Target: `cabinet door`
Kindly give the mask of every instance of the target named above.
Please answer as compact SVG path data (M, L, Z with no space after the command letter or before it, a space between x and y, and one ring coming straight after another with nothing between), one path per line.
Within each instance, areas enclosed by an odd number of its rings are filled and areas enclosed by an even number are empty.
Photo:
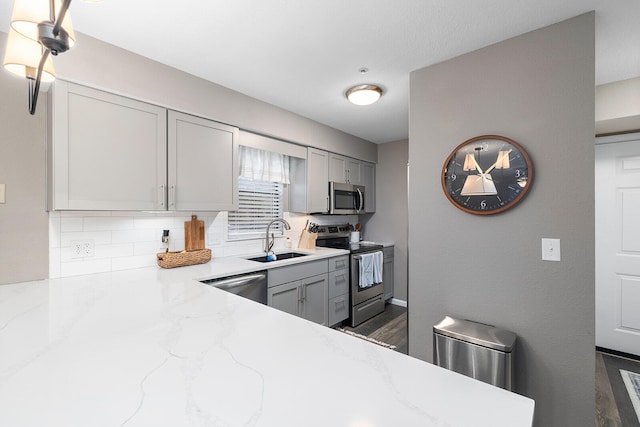
M54 209L87 210L153 210L166 209L165 197L166 183L166 109L101 91L57 80L53 88L51 100L52 106L51 111L52 117L49 142L49 208Z
M329 211L328 184L329 180L328 171L329 153L327 152L311 148L308 148L307 155L307 183L306 190L307 206L306 213L325 213Z
M384 259L383 266L383 276L384 298L386 300L392 299L394 292L394 258Z
M168 122L168 196L170 210L205 211L234 210L238 208L238 128L178 112L169 111Z
M328 324L328 274L324 274L302 280L303 292L302 316L306 319L325 326Z
M276 286L268 289L268 305L279 310L298 316L300 316L301 311L302 291L302 281L296 281Z
M332 153L329 153L329 181L344 183L348 183L347 177L348 161L347 157Z
M348 158L347 161L347 182L351 184L358 185L363 185L364 183L362 171L362 162L359 160Z
M362 183L365 187L365 195L366 199L365 204L365 212L370 213L375 212L376 200L376 192L375 169L375 164L366 162L362 162Z

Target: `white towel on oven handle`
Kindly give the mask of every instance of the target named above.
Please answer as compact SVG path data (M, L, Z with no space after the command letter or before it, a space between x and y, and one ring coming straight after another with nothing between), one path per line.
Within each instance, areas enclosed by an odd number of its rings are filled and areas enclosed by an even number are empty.
M359 255L360 260L359 267L359 282L358 284L360 288L366 288L382 282L382 267L383 255L381 251Z
M373 271L373 281L376 285L383 282L383 252L379 251L374 253L375 257L374 256Z
M360 288L366 288L372 286L374 283L373 276L374 278L373 265L374 265L375 253L371 253L367 254L363 254L359 255L359 282L358 284Z

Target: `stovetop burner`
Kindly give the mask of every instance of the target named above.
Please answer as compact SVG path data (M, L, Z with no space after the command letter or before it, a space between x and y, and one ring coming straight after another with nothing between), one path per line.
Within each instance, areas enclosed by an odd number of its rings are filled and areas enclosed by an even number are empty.
M361 242L357 243L350 243L349 251L354 254L366 252L370 252L383 249L383 245L371 242Z
M350 243L350 235L351 227L347 224L343 224L341 225L319 225L317 229L317 236L316 245L322 247L327 247L337 249L343 249L350 250L351 253L359 253L372 251L382 249L382 245L369 242Z

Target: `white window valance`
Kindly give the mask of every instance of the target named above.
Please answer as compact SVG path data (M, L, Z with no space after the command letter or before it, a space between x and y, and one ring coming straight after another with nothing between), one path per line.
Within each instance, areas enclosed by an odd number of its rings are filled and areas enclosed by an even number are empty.
M253 180L274 182L286 184L290 184L289 175L289 156L240 145L239 150L239 176Z

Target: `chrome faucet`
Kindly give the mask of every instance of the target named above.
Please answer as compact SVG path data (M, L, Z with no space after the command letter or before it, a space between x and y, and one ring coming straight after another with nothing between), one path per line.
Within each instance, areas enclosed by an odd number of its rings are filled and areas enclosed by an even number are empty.
M286 230L290 230L290 226L288 222L282 218L278 218L271 221L270 221L266 229L265 252L268 255L272 248L274 244L274 237L272 233L271 237L270 241L269 234L270 228L273 223L276 222L282 222L284 225Z

